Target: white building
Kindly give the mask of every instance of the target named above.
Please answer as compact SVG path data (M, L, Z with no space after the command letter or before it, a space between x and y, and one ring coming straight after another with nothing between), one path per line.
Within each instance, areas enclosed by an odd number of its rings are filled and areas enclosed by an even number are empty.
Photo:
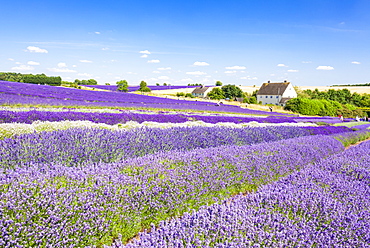
M270 83L270 81L267 82L269 83L263 83L257 93L257 102L262 102L262 104L272 104L281 106L285 106L286 102L291 99L297 97L297 94L293 86L290 82L285 81L281 83Z
M195 97L206 98L208 93L215 87L211 87L201 86L196 88L192 91L192 95Z

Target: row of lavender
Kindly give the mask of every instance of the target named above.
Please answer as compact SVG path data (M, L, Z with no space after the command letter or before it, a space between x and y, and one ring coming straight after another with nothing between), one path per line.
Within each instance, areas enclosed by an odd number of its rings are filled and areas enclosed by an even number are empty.
M205 148L232 145L246 145L312 135L351 132L353 131L346 127L275 127L255 128L247 127L243 128L213 127L199 127L175 127L166 129L156 128L138 128L126 131L122 130L115 131L95 128L74 128L49 132L43 132L17 135L13 137L0 140L0 168L15 168L21 166L29 166L36 163L56 163L68 166L75 166L102 162L106 163L123 161L128 158L168 151L188 151L197 148Z
M253 121L261 123L287 123L310 122L323 122L331 124L340 122L339 118L310 118L308 119L304 117L299 118L295 117L295 118L284 116L269 116L265 118L259 117L228 116L222 115L211 115L179 114L157 113L145 114L135 113L128 111L123 111L120 113L106 113L88 112L68 111L58 112L33 110L20 112L18 111L0 110L0 123L31 123L35 121L59 121L68 120L72 121L81 120L86 120L98 123L103 123L111 125L133 121L140 123L147 121L152 121L162 123L183 123L187 121L194 121L198 120L208 123L231 122L232 123L247 123Z
M31 123L35 121L58 121L69 120L73 121L80 120L86 120L98 123L103 123L111 125L133 121L140 123L147 121L150 121L162 123L183 123L187 121L200 120L207 123L232 122L233 123L244 123L253 121L267 123L286 123L284 122L296 123L297 121L289 117L279 117L271 116L267 118L253 117L245 117L239 116L237 117L220 115L216 116L202 115L168 114L161 113L155 114L145 114L135 113L128 111L124 111L121 113L92 113L72 111L57 112L45 111L39 111L35 110L18 112L14 111L0 111L0 123L11 123L15 122L20 123Z
M332 156L316 164L308 166L300 171L269 185L262 187L257 193L237 197L232 200L210 206L204 206L199 211L187 214L178 219L162 222L158 228L153 227L150 233L141 235L127 246L117 241L114 247L130 248L139 247L143 248L150 247L214 247L218 248L237 247L370 247L370 235L369 231L370 221L370 175L369 160L370 140L340 154Z
M160 86L148 85L148 87L152 90L169 90L176 89L195 88L200 86L173 86L169 85L165 86L166 85ZM113 91L117 91L117 85L82 85L82 86L99 89ZM140 86L129 86L128 88L128 92L136 91L139 90Z
M0 81L0 105L9 105L52 106L73 106L105 107L136 108L178 110L184 110L207 111L233 113L251 114L258 115L268 115L272 113L264 111L247 109L231 105L225 105L217 106L213 103L200 101L179 100L127 93L95 91L66 88L43 85L39 85ZM287 115L289 114L274 113L274 115Z
M326 136L306 136L292 139L246 146L225 146L192 150L187 152L164 152L126 160L121 163L107 164L91 164L69 167L51 163L43 164L38 161L26 167L18 165L13 169L3 169L0 177L0 247L28 247L32 246L59 247L80 247L105 244L111 244L118 236L125 240L135 236L141 229L150 227L151 223L157 224L172 217L178 216L193 209L197 210L203 206L219 202L235 194L256 190L261 185L268 183L302 168L331 154L340 152L345 148L339 140ZM52 144L44 139L42 147L37 146L37 137L28 141L30 149L33 144L36 149L43 149ZM210 239L214 236L192 236L190 231L189 238L194 238L195 242ZM188 244L171 236L167 242L181 242L177 245ZM192 219L189 230L195 222L201 223L201 219ZM223 228L234 229L236 222ZM171 234L172 227L163 229ZM14 141L8 138L2 145ZM186 235L184 231L174 235ZM162 243L158 243L159 247L166 247ZM18 153L12 153L14 157L18 157ZM142 241L147 242L147 238L143 237ZM347 134L353 135L354 131ZM108 141L107 146L112 145ZM80 138L77 134L76 140Z

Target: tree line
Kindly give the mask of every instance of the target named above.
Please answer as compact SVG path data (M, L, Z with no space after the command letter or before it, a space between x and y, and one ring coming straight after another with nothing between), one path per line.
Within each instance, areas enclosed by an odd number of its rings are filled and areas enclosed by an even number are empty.
M14 82L18 82L36 84L45 85L60 86L62 81L61 77L59 76L47 76L44 74L35 74L37 75L30 74L26 74L7 72L0 72L0 80Z
M370 110L370 94L365 94L351 93L348 89L344 89L338 90L331 89L327 91L320 91L317 89L313 90L307 90L301 91L296 88L297 93L299 97L289 100L286 105L284 109L306 115L333 116L337 116L342 115L348 117L363 116L367 115L366 109Z

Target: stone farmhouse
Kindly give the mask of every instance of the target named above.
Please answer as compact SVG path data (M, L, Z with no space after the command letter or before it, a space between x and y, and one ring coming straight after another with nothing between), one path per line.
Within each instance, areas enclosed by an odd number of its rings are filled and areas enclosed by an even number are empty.
M285 81L280 83L270 83L270 81L266 82L268 83L263 83L257 93L257 102L262 102L262 104L272 104L280 106L285 106L286 102L291 99L297 97L297 94L293 86L290 82Z
M208 93L212 90L213 87L201 86L196 88L192 91L192 95L195 97L206 98Z

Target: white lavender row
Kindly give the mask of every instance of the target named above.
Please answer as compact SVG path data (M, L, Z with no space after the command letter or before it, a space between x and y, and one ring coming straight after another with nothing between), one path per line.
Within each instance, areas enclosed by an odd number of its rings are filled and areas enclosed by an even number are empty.
M71 128L96 128L112 130L121 130L139 128L147 127L154 128L190 127L202 126L205 127L212 127L223 126L231 128L256 127L279 126L309 127L316 127L316 124L308 123L264 123L252 122L235 124L237 123L222 122L214 124L201 121L189 121L181 123L170 123L148 122L147 121L140 123L133 121L129 121L123 124L110 125L103 123L97 123L89 121L61 121L57 122L43 121L36 121L31 124L17 123L0 123L0 139L7 138L17 135L36 132L47 131L65 130ZM338 131L349 131L349 128L331 128Z
M158 224L163 221L202 206L217 202L236 194L255 190L262 184L268 183L297 170L330 154L336 153L345 149L340 142L327 136L310 136L249 146L227 146L194 150L187 152L169 152L130 159L123 163L90 165L83 167L67 167L59 165L42 164L26 167L17 167L13 170L4 170L0 175L0 246L7 247L79 247L109 244L119 236L125 240L131 238L144 228L149 228L151 223ZM165 247L163 241L156 243L158 233L153 231L151 240L159 247ZM197 237L201 240L213 237L211 236ZM147 244L147 237L142 237L143 244ZM178 242L171 236L168 242ZM172 227L168 227L165 231L171 233ZM183 232L173 235L189 235ZM198 238L190 234L188 238ZM225 228L230 228L234 230L233 225ZM203 222L199 219L194 221Z
M124 245L118 240L113 247L130 248L139 247L143 248L150 247L215 247L220 248L237 247L370 247L370 199L370 141L369 141L330 157L314 165L308 166L301 171L293 174L272 184L263 187L256 193L245 196L240 196L220 204L202 207L199 211L186 214L181 218L162 222L158 228L152 227L149 234L143 233L130 244Z
M185 151L197 148L204 148L228 145L246 145L317 134L329 134L353 131L344 127L273 127L255 128L251 127L233 128L220 126L210 127L177 127L165 129L155 128L138 128L126 131L89 128L72 128L64 130L58 130L51 132L44 132L23 134L0 140L0 167L10 168L22 165L27 166L33 163L59 163L68 166L72 166L102 162L106 163L123 161L128 158L136 157L163 151Z

